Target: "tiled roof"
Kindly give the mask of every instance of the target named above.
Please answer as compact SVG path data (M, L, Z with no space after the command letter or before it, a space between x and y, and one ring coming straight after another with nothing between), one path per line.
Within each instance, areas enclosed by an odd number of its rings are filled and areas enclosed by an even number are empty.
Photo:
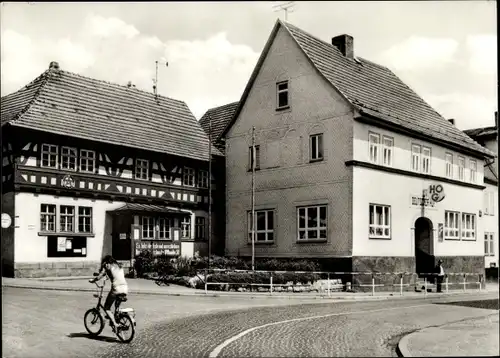
M49 69L23 89L1 98L1 116L2 126L6 124L42 131L125 146L201 160L208 160L208 138L194 116L184 102L142 91L132 87L122 86L82 76L57 69ZM215 147L212 152L215 155L222 155Z
M177 208L173 208L164 206L148 204L128 203L116 209L112 210L113 212L122 211L130 211L151 212L168 213L173 214L190 215L189 212L183 211Z
M209 129L211 126L211 135L212 141L217 148L224 152L224 144L221 139L221 136L224 130L234 115L238 106L239 102L234 102L225 105L209 109L202 117L199 122L202 127L208 136L209 133ZM208 122L211 121L211 124Z
M497 172L496 174L492 165L485 165L484 168L484 176L485 178L495 182L498 182L498 177Z
M469 136L474 139L481 137L492 136L496 136L497 134L497 128L494 126L490 127L476 128L467 130L463 131Z
M278 20L240 102L241 104L233 120L236 119L258 71L274 37L281 25L288 30L292 37L324 78L328 81L361 113L431 138L470 150L478 154L492 156L493 153L475 142L438 113L392 72L387 68L361 58L351 59L344 56L337 47L328 42L323 41L292 25ZM230 124L225 131L229 130Z

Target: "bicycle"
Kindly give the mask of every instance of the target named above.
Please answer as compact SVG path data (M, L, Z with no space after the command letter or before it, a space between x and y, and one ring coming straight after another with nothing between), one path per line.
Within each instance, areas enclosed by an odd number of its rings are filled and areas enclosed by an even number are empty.
M135 316L135 310L132 308L119 308L120 304L127 301L126 294L118 294L115 303L114 315L117 326L114 331L121 342L126 343L131 342L135 335L135 329L136 325ZM109 321L110 327L112 324L111 319L105 310L102 304L103 291L107 278L105 278L103 284L99 286L98 282L94 282L98 288L97 293L92 295L98 299L97 305L86 312L84 316L84 324L86 329L91 336L96 337L103 331L105 324L101 310L104 312L105 316ZM130 335L127 339L123 334L123 332L130 330ZM94 273L94 277L99 274ZM97 330L91 328L95 326Z

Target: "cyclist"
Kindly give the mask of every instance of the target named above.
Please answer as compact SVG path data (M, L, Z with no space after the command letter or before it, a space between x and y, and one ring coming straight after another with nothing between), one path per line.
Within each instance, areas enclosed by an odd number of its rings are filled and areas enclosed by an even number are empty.
M113 331L116 332L116 328L117 324L114 315L110 310L118 295L126 296L128 292L128 286L125 277L124 271L120 264L110 255L106 255L102 260L100 273L94 278L89 280L89 282L93 283L99 280L106 275L111 281L111 288L104 305L104 308L112 324Z

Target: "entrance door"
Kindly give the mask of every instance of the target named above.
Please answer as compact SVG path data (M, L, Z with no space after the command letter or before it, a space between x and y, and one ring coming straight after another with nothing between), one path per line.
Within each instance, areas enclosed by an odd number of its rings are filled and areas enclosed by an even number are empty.
M113 257L117 260L131 260L131 237L130 233L131 227L131 216L127 214L123 214L121 215L114 215L113 219L112 228L112 253Z
M432 273L434 268L433 241L433 228L432 221L425 217L421 217L416 220L414 227L415 227L415 251L416 273L420 274L425 273Z

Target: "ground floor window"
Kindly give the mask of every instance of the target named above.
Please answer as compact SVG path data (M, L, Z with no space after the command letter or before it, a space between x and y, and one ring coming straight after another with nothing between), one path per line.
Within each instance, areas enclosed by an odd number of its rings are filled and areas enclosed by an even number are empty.
M446 211L445 212L445 217L444 234L444 238L447 239L451 240L455 240L459 239L459 216L460 216L458 212Z
M391 229L391 207L386 205L370 204L369 207L369 238L374 239L390 239Z
M274 210L256 210L255 213L255 222L252 218L252 212L248 213L248 236L250 243L252 240L252 233L254 223L255 225L255 242L274 242Z
M462 231L461 235L463 240L475 240L476 236L475 234L476 232L476 223L475 216L474 214L462 213Z
M168 218L159 218L158 221L158 229L159 229L158 233L158 237L161 239L165 239L167 240L171 238L171 233L170 235L171 227L171 220Z
M494 245L494 233L487 232L486 231L484 235L485 255L488 256L495 256Z
M40 209L40 232L49 232L54 233L58 232L65 233L86 233L91 234L93 227L93 213L91 207L60 205L58 209L56 204L41 204Z
M327 206L325 205L316 206L300 207L297 209L298 221L298 240L327 240Z
M155 225L155 219L152 217L142 217L142 238L145 239L154 239Z
M206 219L203 217L196 217L195 222L195 238L203 240L206 239Z
M47 239L47 257L87 257L87 237L66 237L49 236Z

